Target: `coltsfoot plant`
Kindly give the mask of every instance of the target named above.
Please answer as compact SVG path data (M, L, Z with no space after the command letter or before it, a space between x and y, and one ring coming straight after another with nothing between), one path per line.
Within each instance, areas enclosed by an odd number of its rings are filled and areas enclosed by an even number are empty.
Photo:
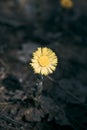
M53 70L54 72L58 63L58 59L55 53L56 52L54 52L50 49L46 47L40 48L42 47L38 48L34 53L33 51L33 58L31 59L31 63L30 64L33 68L35 73L43 75L45 75L45 76L51 73L53 73Z

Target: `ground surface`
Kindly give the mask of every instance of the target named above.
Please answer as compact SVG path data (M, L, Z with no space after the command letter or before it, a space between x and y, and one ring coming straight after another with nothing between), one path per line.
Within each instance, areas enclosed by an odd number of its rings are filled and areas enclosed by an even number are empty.
M74 10L69 11L59 9L59 17L52 15L49 20L45 20L45 22L39 21L33 25L30 24L26 25L19 24L16 26L7 20L7 22L3 22L1 19L0 26L0 130L56 130L54 129L63 130L87 130L87 36L87 24L86 22L87 18L82 14L78 14L78 11ZM32 56L32 52L38 47L45 46L50 48L54 50L58 56L59 60L58 66L55 72L49 77L44 77L43 82L43 91L41 95L39 106L38 107L34 99L37 91L37 87L36 84L38 83L39 77L38 75L35 75L32 69L29 65Z

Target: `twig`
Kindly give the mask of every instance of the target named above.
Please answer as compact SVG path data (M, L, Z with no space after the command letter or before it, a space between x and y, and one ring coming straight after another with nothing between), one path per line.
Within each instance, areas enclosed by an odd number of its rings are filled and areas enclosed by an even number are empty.
M61 88L59 89L62 89L66 94L71 96L79 102L77 103L81 103L79 104L87 106L87 104L83 104L78 98L69 91L67 89L67 91L63 88L61 87L63 86L57 86ZM84 128L84 130L87 130L87 129L84 125L80 124L79 124L78 120L74 119L76 118L70 117L70 119L76 123L80 128ZM60 84L55 80L49 76L48 77L49 79L58 85Z
M70 91L66 90L61 86L59 84L58 82L49 76L47 76L49 79L58 85L59 85L58 87L63 90L66 94L71 96L72 97L76 100L79 101L77 102L83 105L87 106L87 104L81 102L77 96L73 95Z
M23 126L23 123L21 122L19 122L6 115L2 114L0 114L0 119L2 119L10 122L19 126Z

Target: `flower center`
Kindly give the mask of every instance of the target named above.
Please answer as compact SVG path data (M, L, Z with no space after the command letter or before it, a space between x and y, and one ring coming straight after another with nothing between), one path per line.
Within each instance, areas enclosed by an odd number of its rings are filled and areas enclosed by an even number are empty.
M43 67L47 66L49 64L49 60L47 56L41 56L39 59L39 64Z

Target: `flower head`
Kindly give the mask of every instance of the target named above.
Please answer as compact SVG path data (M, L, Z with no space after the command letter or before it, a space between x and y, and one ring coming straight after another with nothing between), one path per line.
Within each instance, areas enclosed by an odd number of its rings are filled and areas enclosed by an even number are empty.
M56 54L50 49L46 47L40 48L42 47L38 48L34 53L33 51L33 58L31 59L31 63L30 64L33 68L35 73L45 75L45 76L51 73L53 73L53 71L55 71L58 61Z
M67 8L72 8L74 4L72 0L60 0L60 3L62 7Z

